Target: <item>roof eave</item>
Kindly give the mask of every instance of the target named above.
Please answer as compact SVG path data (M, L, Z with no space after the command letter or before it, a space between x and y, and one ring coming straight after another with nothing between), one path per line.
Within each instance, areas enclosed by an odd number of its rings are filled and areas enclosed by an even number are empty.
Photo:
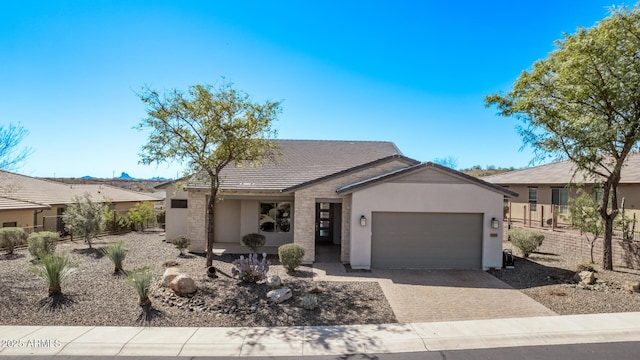
M280 190L284 193L288 193L297 191L310 186L314 185L336 178L343 176L378 165L387 162L394 160L399 160L413 166L419 164L419 161L410 158L400 154L394 154L363 164L359 165L328 175Z
M367 181L367 180L338 188L336 191L339 194L348 194L356 191L376 184L385 182L398 176L405 175L430 167L442 171L471 183L478 185L492 191L501 193L506 196L513 197L517 197L520 195L499 185L493 184L463 173L435 163L429 162L425 162L403 169L373 178Z

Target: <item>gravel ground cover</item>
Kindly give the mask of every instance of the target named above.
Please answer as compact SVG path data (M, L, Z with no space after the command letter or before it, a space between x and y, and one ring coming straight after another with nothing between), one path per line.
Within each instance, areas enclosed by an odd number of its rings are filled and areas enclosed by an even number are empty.
M522 292L560 315L640 311L640 293L628 293L623 288L625 281L640 282L640 270L617 267L612 271L604 271L599 264L589 264L589 259L583 259L556 254L542 253L532 253L528 259L515 256L515 269L504 269L491 273L496 277ZM596 273L596 283L589 286L575 283L572 278L581 266L592 266ZM504 249L512 249L511 242L504 242ZM513 249L514 256L518 254L518 249Z
M269 256L271 264L268 275L280 275L286 287L292 288L293 297L280 304L267 303L266 294L270 289L265 283L247 284L231 277L232 263L238 255L215 256L214 266L218 269L218 278L206 277L205 258L189 254L185 257L178 257L179 252L173 245L162 241L164 237L157 233L130 233L123 235L107 236L94 240L93 250L81 241L60 243L56 252L66 252L77 266L77 271L62 285L63 297L48 298L46 283L31 272L32 258L26 249L17 249L13 255L0 254L0 325L39 325L134 326L138 325L223 327L264 326L335 325L393 323L397 321L379 285L374 282L325 282L313 281L313 268L302 266L293 274L288 274L278 262L277 256ZM151 294L152 308L146 312L137 305L137 295L121 276L114 276L112 262L100 250L109 244L123 240L129 249L124 264L125 271L148 264L158 279L153 285ZM199 290L192 297L181 297L160 286L159 280L167 266L177 266L181 272L193 277ZM302 308L302 298L310 291L317 293L319 309L311 311Z

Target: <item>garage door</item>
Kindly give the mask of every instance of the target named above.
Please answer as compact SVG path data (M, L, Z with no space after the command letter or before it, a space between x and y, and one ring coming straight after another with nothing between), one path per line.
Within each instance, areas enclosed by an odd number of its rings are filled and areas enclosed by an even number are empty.
M372 268L420 268L443 269L482 269L482 240L483 214L419 213L401 213L373 212L372 217Z

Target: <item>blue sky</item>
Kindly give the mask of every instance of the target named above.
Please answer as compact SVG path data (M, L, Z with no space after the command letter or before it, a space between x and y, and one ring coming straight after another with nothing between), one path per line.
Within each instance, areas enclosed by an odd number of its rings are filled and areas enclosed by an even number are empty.
M484 95L508 90L520 73L554 49L553 41L581 26L588 28L607 15L611 0L515 1L194 1L0 1L0 124L19 123L30 132L23 143L34 151L17 171L32 176L78 177L88 175L107 178L124 171L141 179L155 176L174 177L181 169L178 164L145 166L138 164L140 147L146 142L146 134L132 129L145 115L145 108L135 94L145 85L158 90L178 88L186 90L190 85L220 83L222 76L252 96L253 101L281 100L283 111L275 125L281 139L391 140L408 156L423 161L451 157L457 160L457 168L483 165L527 167L533 157L530 149L519 150L523 143L515 129L518 121L497 116L495 109L484 107Z

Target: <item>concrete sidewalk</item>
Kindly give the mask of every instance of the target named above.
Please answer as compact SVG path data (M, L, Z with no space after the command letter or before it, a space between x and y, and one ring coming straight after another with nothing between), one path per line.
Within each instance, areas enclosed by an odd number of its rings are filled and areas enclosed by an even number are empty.
M640 312L626 313L537 317L445 322L371 325L270 328L166 328L116 327L0 326L0 356L11 355L83 355L106 356L275 356L330 355L360 353L387 353L546 345L633 341L640 341Z

